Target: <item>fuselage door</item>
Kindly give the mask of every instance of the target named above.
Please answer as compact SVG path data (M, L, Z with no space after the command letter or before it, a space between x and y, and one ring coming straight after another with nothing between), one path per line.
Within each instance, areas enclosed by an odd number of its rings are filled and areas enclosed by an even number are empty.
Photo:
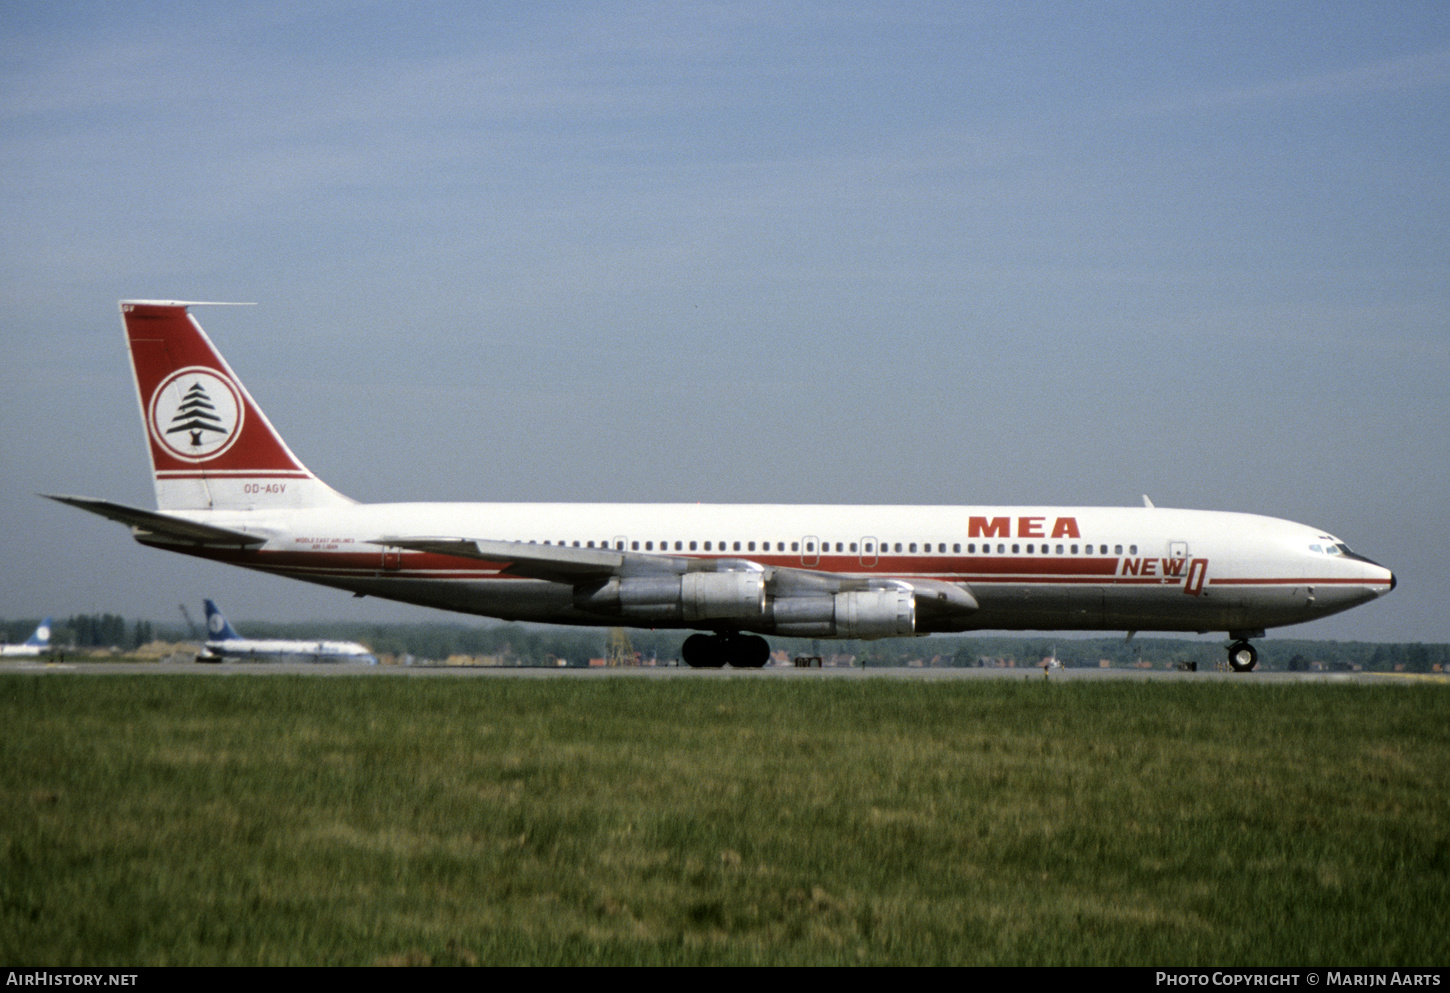
M874 536L866 536L861 538L860 562L863 567L872 568L877 564L878 556L878 542Z
M1163 572L1164 576L1181 576L1187 567L1189 548L1187 541L1176 540L1168 542L1168 563L1164 564Z
M801 539L801 565L808 567L813 567L819 564L819 542L816 536L807 535Z

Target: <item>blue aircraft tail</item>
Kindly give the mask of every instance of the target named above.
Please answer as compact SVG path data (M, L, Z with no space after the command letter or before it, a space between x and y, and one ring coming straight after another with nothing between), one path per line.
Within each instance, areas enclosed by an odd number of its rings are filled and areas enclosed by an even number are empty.
M233 629L214 601L208 598L204 600L207 631L210 640L241 640L241 636Z
M26 647L47 647L51 636L52 618L46 617L31 636L23 643Z

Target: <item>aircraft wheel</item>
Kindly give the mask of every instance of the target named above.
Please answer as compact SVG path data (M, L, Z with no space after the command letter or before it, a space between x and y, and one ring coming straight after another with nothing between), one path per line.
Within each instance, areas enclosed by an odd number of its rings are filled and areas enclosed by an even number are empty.
M765 638L755 635L747 635L730 640L731 666L738 668L762 668L769 661L769 645Z
M682 646L681 652L683 659L688 666L698 668L721 668L725 663L724 647L720 638L696 633L687 638Z
M1249 643L1245 641L1238 641L1228 648L1228 661L1231 668L1234 672L1250 672L1256 667L1258 655L1256 649Z

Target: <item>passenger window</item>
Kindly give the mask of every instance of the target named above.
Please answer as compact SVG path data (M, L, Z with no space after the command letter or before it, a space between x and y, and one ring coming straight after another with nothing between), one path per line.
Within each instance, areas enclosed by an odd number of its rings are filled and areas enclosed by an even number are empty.
M953 547L953 554L960 554L961 550L961 546L960 543L954 543L952 547Z
M909 552L914 554L917 550L917 546L916 543L909 543Z

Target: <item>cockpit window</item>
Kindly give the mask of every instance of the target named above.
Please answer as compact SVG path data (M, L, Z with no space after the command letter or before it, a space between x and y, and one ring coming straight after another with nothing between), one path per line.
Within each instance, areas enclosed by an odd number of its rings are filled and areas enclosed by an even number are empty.
M1320 554L1324 551L1323 547L1319 544L1310 544L1310 550Z

